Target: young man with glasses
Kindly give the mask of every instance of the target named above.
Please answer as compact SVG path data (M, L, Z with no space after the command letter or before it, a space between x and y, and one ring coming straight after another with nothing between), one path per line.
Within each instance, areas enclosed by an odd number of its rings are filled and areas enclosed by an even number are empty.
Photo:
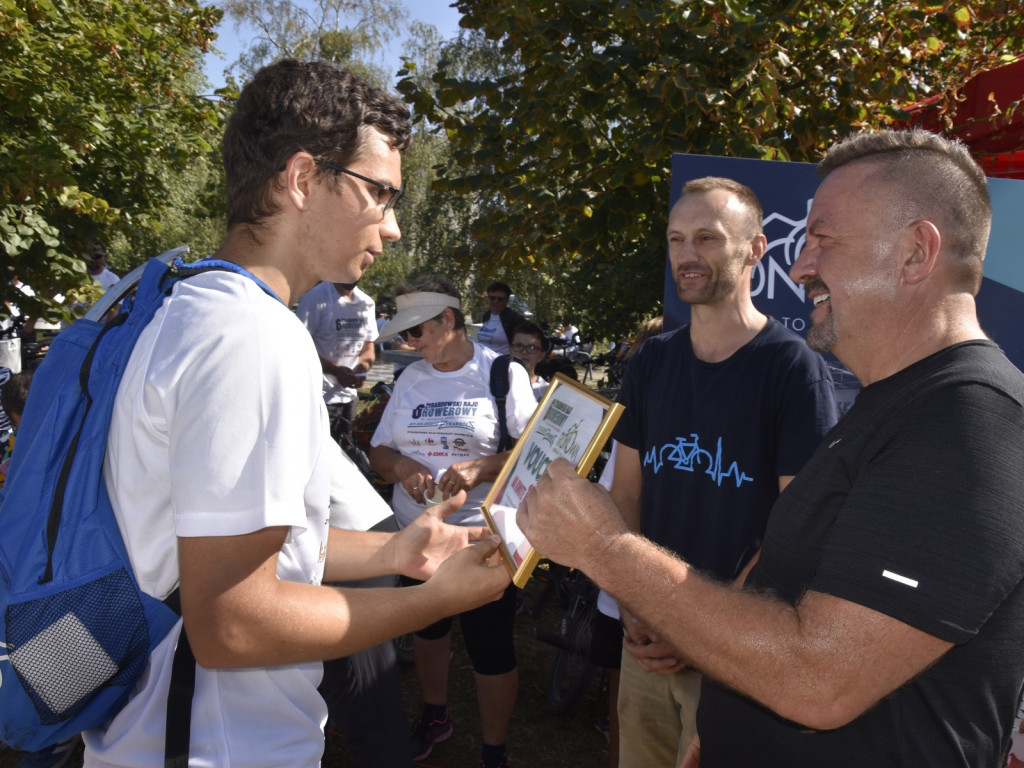
M500 355L510 353L510 344L516 327L526 319L507 306L512 293L511 289L505 282L495 281L487 288L487 296L490 309L482 315L479 321L483 324L477 335L477 342L492 349Z
M445 525L442 520L465 496L432 508L397 535L330 528L333 503L362 491L358 475L337 489L347 464L330 436L321 390L322 372L311 337L289 307L318 282L355 283L400 231L392 207L401 186L401 154L412 141L408 110L399 100L326 63L286 60L264 68L243 88L224 135L228 232L216 256L249 272L209 271L178 282L135 346L115 400L105 467L106 485L140 585L146 593L165 599L179 584L184 629L196 660L189 754L192 765L318 766L323 753L326 706L318 690L325 659L339 658L499 597L510 582L492 541L465 546L485 531ZM153 651L138 691L104 728L86 732L86 765L155 768L164 764L165 721L174 647L183 637L177 627ZM322 585L399 573L427 581L410 589L342 589Z

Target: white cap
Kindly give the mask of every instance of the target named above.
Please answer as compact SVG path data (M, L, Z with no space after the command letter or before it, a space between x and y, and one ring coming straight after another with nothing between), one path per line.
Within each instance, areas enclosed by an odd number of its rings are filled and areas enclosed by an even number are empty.
M402 332L438 315L446 308L461 309L461 304L458 299L447 294L432 292L416 292L397 296L395 300L397 310L394 316L381 330L376 339L377 342L383 342L393 338Z

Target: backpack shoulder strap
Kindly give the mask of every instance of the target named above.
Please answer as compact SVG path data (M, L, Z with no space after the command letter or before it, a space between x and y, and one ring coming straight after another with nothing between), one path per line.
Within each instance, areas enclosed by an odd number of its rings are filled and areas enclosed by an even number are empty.
M514 360L509 353L498 357L494 360L490 372L490 392L496 403L499 428L499 440L496 453L501 453L512 448L515 442L508 432L506 409L507 396L510 389L510 363Z

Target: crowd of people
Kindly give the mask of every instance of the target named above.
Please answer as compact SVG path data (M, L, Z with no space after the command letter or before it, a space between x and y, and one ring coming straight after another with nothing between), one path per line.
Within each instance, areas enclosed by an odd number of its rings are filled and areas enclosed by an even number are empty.
M692 308L689 324L666 332L651 325L630 348L618 397L624 406L603 484L590 483L563 460L553 461L518 511L518 523L537 549L556 562L583 570L601 587L618 673L612 766L1001 766L1007 761L1024 672L1024 488L1024 377L983 334L974 309L992 214L984 175L961 144L915 130L857 134L829 149L808 217L806 244L790 273L813 305L805 341L753 306L750 277L766 250L761 203L747 186L716 176L687 181L669 214L666 241L677 295ZM157 646L138 690L109 724L84 734L87 766L161 766L171 658L184 631L198 660L189 757L194 765L316 766L323 754L325 727L345 732L363 765L412 766L453 734L449 694L452 625L458 616L476 684L481 768L500 768L516 762L509 736L519 683L514 634L516 595L480 506L542 396L555 359L550 335L509 308L511 286L494 280L474 340L468 333L463 294L446 276L424 277L395 287L393 315L383 318L357 282L400 232L394 209L402 188L402 154L412 141L409 110L397 99L328 64L282 61L262 69L244 88L224 135L229 231L217 255L258 275L270 292L231 272L207 272L178 283L134 351L115 404L104 476L141 588L162 599L180 586L183 621ZM371 467L395 488L390 509L343 456L338 444L351 432L361 387L380 346L397 341L419 357L402 372L371 442ZM405 728L390 638L411 632L421 704L418 721ZM852 409L839 421L824 353L834 354L864 385ZM579 343L578 328L566 323L564 351Z

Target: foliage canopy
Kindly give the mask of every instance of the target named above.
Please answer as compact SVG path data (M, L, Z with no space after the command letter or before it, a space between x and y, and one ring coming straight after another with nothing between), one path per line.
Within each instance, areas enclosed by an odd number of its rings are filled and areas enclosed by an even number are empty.
M770 0L747 4L739 0L529 0L515 3L457 0L464 29L481 31L499 46L509 66L492 74L461 74L456 59L442 59L428 84L409 63L398 86L420 119L443 131L452 149L452 163L442 170L434 188L448 193L481 195L493 203L476 209L470 239L457 253L464 264L487 258L509 271L523 268L566 273L585 330L599 337L625 335L661 303L671 154L680 152L813 162L833 142L854 131L883 126L904 115L907 104L961 85L979 70L993 67L1022 48L1018 3L1001 0L967 3L914 0Z
M55 294L72 294L86 281L84 266L77 254L94 239L108 241L116 231L131 239L152 225L165 192L162 169L183 166L196 153L213 149L205 137L221 123L219 106L196 97L198 57L208 48L221 11L192 0L0 0L0 247L4 248L0 299L16 302L29 315L52 314ZM33 287L37 297L29 299L8 286L14 276Z

